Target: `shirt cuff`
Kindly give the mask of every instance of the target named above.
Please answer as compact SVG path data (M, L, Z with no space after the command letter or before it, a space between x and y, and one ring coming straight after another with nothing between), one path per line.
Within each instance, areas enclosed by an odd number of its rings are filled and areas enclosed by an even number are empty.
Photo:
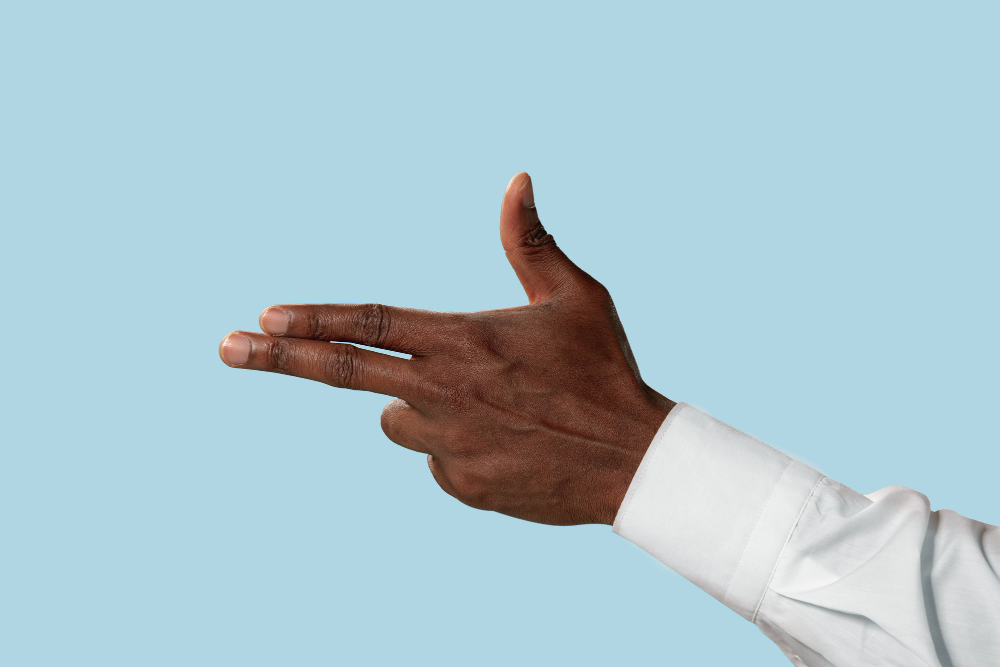
M671 409L648 448L615 518L612 530L643 549L747 619L753 621L780 554L822 475L808 466L688 404L679 402Z

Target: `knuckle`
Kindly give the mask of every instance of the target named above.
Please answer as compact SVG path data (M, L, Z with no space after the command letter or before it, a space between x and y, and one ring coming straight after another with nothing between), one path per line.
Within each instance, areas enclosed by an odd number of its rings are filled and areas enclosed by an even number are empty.
M307 337L315 339L325 339L327 330L327 322L325 317L321 310L317 309L312 309L307 318Z
M526 252L535 252L555 247L555 241L552 234L547 233L541 222L536 220L531 227L521 233L516 240L516 246Z
M461 333L458 337L458 341L463 349L469 352L476 353L486 345L491 336L488 328L486 324L477 320L470 320L462 326Z
M373 347L382 347L387 337L390 323L388 308L382 304L373 303L362 306L357 315L355 324L360 343Z
M294 347L292 342L284 339L276 338L270 342L267 353L267 361L270 368L285 371L289 370L294 356Z
M455 490L448 477L444 472L439 460L432 454L427 454L427 465L435 481L445 492L454 497L459 498Z
M468 317L456 328L455 335L451 337L454 347L466 357L476 359L481 359L486 355L492 355L496 353L496 349L503 329L485 319L474 317Z
M432 454L428 454L427 459L428 467L435 481L442 490L446 493L459 501L464 502L458 491L455 487L453 483L450 475L446 473L440 461Z
M490 488L481 477L464 471L457 471L452 473L450 481L458 499L464 503L473 507L483 507L489 504Z
M391 439L394 432L394 411L388 406L381 412L380 423L381 429L385 435Z
M386 436L392 439L399 434L400 428L400 422L406 408L406 404L400 399L394 399L383 408L380 419L381 427Z
M339 388L352 388L356 385L357 373L357 348L350 345L339 345L326 356L323 372L324 379L327 383Z

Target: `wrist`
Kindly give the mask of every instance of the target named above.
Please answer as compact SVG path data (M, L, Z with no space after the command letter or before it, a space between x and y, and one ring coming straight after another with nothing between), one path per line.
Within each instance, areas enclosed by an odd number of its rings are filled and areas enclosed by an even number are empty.
M641 427L630 437L631 442L625 443L615 464L609 471L607 501L602 508L597 522L612 525L641 462L653 439L669 413L678 404L668 398L646 386L648 401L641 420Z

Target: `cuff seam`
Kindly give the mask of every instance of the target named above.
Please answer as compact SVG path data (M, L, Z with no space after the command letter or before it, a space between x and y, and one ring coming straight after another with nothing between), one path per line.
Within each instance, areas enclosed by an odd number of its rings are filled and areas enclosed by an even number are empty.
M773 579L784 552L792 537L805 510L819 485L827 479L825 475L820 475L810 490L803 503L779 551L776 559L760 597L749 620L755 624L760 608Z
M754 536L775 491L781 484L792 462L792 458L788 458L778 478L775 482L766 500L762 503L760 511L752 529L748 535L742 551L721 599L724 603L728 599L730 590L746 554L746 551L752 541ZM768 584L770 580L769 576Z

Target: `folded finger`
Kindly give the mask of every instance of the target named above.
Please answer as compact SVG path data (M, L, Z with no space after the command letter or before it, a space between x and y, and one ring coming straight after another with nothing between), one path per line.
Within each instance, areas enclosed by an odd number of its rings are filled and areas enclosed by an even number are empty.
M381 415L381 428L389 440L405 448L426 454L431 451L431 439L427 437L430 430L427 418L418 410L404 400L397 398L385 406Z

